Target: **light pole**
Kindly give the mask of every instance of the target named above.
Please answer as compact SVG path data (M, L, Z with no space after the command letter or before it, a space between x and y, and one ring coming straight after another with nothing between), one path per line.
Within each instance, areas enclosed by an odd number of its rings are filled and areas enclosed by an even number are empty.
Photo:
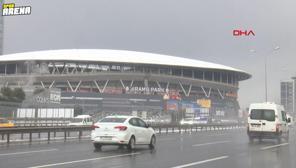
M268 100L268 93L267 89L268 91L267 77L268 77L267 70L267 58L269 54L270 53L266 54L265 55L264 62L264 66L265 70L264 68L265 74L265 102L269 101ZM280 49L280 48L281 47L277 46L272 49L272 53ZM254 49L250 50L250 52L255 53L256 51L257 50L252 50Z

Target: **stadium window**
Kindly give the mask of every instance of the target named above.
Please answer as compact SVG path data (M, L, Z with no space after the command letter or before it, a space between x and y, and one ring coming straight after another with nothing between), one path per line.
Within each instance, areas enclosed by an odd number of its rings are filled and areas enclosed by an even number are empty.
M141 66L135 66L135 72L141 72L142 74L143 70L143 67Z
M144 72L146 73L150 73L150 68L148 67L144 67Z
M160 74L171 74L168 72L170 72L168 68L160 68Z
M5 74L5 64L0 64L0 72L1 74Z
M88 67L90 70L90 72L94 72L94 70L97 71L99 70L99 65L95 64L89 64ZM71 67L70 65L69 67ZM69 70L70 72L70 69Z
M109 71L109 66L107 65L100 65L98 66L100 71Z
M214 72L214 81L216 82L220 82L220 73L218 72Z
M228 76L228 84L233 84L233 75L229 73Z
M181 76L182 72L181 69L173 68L172 69L172 75L177 76Z
M122 69L124 71L134 71L134 68L130 66L123 66Z
M227 74L226 73L222 73L222 81L223 83L227 83Z
M7 68L6 73L9 74L15 74L16 72L16 64L7 64Z
M192 78L193 74L192 76L192 70L187 69L183 69L183 76L186 77Z
M120 66L118 65L111 65L110 67L110 71L120 71Z
M151 69L150 67L151 73L156 74L160 73L159 72L159 69L157 68L152 67Z
M212 81L213 79L212 72L208 71L206 71L205 74L205 80L207 80Z
M203 71L201 71L195 70L194 73L194 78L199 79L203 79Z
M236 75L234 75L233 84L236 86L238 86L238 76Z

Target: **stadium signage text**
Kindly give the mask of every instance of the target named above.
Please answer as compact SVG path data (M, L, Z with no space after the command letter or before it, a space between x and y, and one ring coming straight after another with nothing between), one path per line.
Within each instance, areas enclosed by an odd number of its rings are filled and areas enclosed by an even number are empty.
M30 15L31 13L31 6L20 6L16 7L14 3L11 3L7 4L3 4L2 9L2 16L10 16L25 15Z
M253 30L233 30L233 36L251 36L249 35L255 36L255 34Z
M204 108L211 108L211 100L209 99L197 99L197 104Z
M133 87L128 91L133 92L154 92L163 93L165 90L163 88L149 87Z
M61 99L61 95L60 94L50 93L49 97L46 97L38 96L34 99L36 99L36 102L43 104L51 103L55 103L60 104Z

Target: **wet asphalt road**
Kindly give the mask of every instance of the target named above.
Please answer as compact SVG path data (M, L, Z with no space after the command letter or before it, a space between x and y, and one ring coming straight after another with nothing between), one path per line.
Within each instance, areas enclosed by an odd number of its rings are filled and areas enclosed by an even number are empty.
M86 140L79 142L54 142L50 144L17 145L3 146L0 147L0 168L53 167L82 168L127 168L131 167L136 168L179 168L188 167L211 168L296 168L296 147L294 130L290 130L291 133L289 143L283 140L279 145L276 141L268 140L261 142L256 141L250 145L245 129L238 129L234 130L201 132L177 134L157 135L157 146L155 150L149 150L147 146L138 146L136 150L131 152L126 149L119 149L115 146L104 146L101 151L95 151L90 141Z

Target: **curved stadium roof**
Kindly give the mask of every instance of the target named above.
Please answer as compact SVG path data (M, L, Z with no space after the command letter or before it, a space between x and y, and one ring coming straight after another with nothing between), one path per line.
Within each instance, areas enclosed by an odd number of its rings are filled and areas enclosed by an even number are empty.
M247 79L251 77L251 75L244 71L227 66L222 65L198 60L178 57L158 54L151 53L121 50L97 49L64 49L62 50L49 50L19 53L4 55L0 57L0 62L29 61L53 61L51 60L60 61L71 61L94 62L108 62L121 63L144 64L162 65L171 66L188 67L210 69L232 71L236 72L241 75L241 79Z

